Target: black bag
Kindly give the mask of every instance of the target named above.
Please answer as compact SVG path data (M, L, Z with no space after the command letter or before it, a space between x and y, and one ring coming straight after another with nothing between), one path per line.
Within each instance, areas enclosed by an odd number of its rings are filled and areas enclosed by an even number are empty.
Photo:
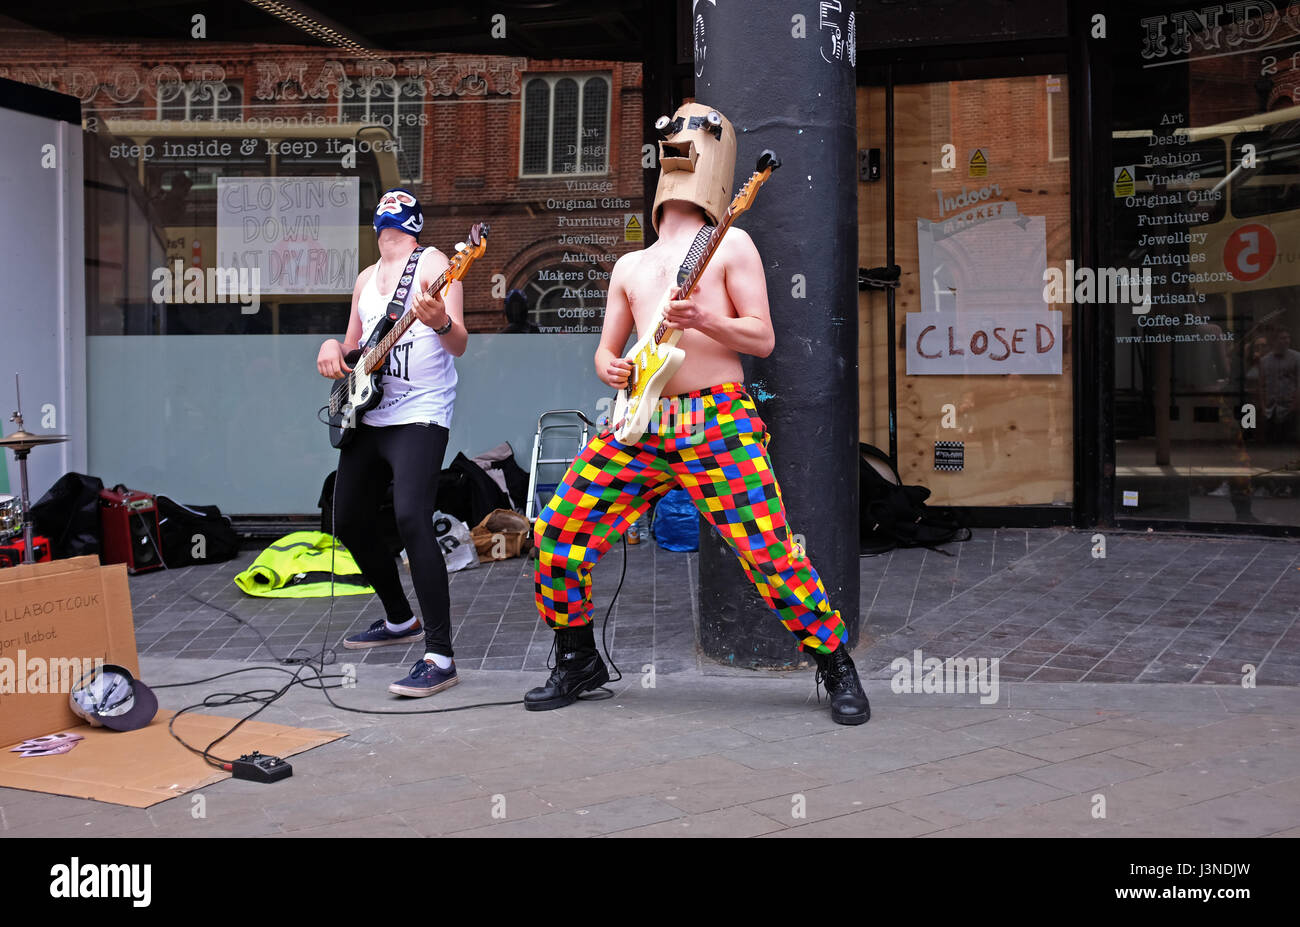
M860 443L860 549L862 554L880 554L896 548L924 547L939 552L937 545L968 540L972 535L950 509L931 509L924 504L931 493L927 487L902 485L901 478L885 453L872 445Z
M103 482L98 478L70 471L59 479L29 510L35 533L50 538L53 558L59 559L83 555L98 555L101 545L99 493L103 488Z
M397 526L393 493L393 485L390 479L377 516L378 529L383 543L390 555L395 557L404 547ZM332 471L325 479L317 505L321 510L321 533L335 535L334 527L333 501L336 471Z
M476 525L497 508L512 509L510 499L484 470L459 451L450 466L441 472L437 500L438 509L470 525Z
M508 490L509 497L514 509L521 512L525 510L529 481L529 473L521 468L512 455L492 463L493 468L502 471Z
M217 506L185 505L159 494L155 499L163 561L169 568L227 561L234 558L239 552L240 538L229 517L223 515ZM203 556L195 556L196 547Z

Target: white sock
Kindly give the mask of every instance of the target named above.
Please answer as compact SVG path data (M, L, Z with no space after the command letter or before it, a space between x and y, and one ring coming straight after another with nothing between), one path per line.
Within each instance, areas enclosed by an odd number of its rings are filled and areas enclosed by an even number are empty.
M385 618L385 626L391 633L399 633L404 631L408 631L415 627L419 620L413 615L409 620L401 624L393 624Z
M432 661L439 669L447 669L451 667L453 663L452 658L431 652L427 652L424 656L425 661Z

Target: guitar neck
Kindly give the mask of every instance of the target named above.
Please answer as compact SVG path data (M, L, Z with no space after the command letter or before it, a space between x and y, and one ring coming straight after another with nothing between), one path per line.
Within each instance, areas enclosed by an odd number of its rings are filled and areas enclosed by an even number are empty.
M408 308L401 318L396 322L392 328L374 347L367 351L361 363L362 368L367 375L372 375L380 369L391 349L417 319L413 310ZM425 292L437 292L447 284L447 274L445 270Z

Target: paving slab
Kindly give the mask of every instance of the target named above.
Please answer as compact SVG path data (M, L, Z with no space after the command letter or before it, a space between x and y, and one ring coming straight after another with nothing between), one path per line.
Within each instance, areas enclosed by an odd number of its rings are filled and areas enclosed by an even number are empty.
M855 653L872 700L873 719L861 728L835 726L815 692L811 670L765 671L713 663L696 650L695 555L665 552L650 544L612 551L596 569L597 615L604 615L626 555L629 577L605 629L625 675L604 698L545 713L525 713L519 699L544 679L552 636L535 618L530 562L523 557L452 575L453 624L462 684L429 700L404 700L385 691L421 653L418 645L350 652L336 647L345 633L382 617L372 596L334 600L251 600L229 582L255 553L221 564L131 577L143 677L173 710L214 691L282 686L290 676L270 668L261 632L279 656L298 646L329 660L325 673L351 685L324 693L297 686L258 718L276 723L349 732L348 737L293 758L295 776L271 787L230 779L144 810L0 788L0 836L781 836L1268 836L1300 833L1300 675L1300 559L1297 542L1109 533L1107 559L1092 558L1090 533L1055 529L981 531L947 555L901 550L861 561L861 644ZM897 660L911 679L918 649L922 660L998 659L997 701L971 691L902 691ZM183 688L164 687L237 669L254 671Z

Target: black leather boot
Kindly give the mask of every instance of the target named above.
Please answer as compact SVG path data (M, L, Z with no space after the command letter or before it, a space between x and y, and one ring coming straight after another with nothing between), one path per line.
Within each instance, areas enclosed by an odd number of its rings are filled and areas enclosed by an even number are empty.
M609 681L608 671L597 650L592 624L577 627L556 629L556 665L545 685L529 690L524 697L525 709L531 711L541 711L562 708L575 702L581 693L599 688Z
M830 698L831 715L834 722L847 725L865 724L870 718L870 705L859 679L855 666L845 647L840 646L830 654L813 651L812 655L818 666L816 679L818 684L824 685Z

